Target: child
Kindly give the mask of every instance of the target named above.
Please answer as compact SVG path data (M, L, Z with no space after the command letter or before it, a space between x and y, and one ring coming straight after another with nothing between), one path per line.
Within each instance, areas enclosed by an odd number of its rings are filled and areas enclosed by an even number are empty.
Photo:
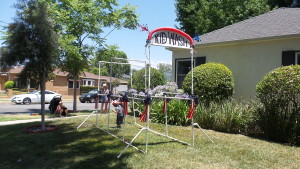
M66 107L64 106L66 105L63 105L62 101L60 101L58 106L57 107L56 111L60 114L60 117L65 116L67 116L68 111Z
M124 111L122 107L122 102L119 102L116 100L112 102L112 104L115 108L115 110L113 110L116 114L117 112L117 118L116 122L117 124L117 128L121 128L121 124L123 124L124 115Z

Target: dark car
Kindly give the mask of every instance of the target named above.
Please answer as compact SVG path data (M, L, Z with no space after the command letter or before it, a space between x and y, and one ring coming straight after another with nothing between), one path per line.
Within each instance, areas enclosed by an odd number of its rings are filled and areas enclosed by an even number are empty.
M87 93L80 96L79 99L81 103L89 102L90 103L95 103L97 96L98 98L98 102L101 102L101 96L97 95L100 93L99 90L95 89L93 90L92 90Z

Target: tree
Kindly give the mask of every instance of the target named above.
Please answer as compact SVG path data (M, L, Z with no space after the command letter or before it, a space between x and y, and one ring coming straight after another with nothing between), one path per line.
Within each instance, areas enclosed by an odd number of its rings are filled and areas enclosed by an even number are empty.
M60 31L62 36L60 40L61 52L61 66L62 70L69 72L69 77L76 81L84 70L87 69L89 58L93 51L93 49L85 43L87 38L94 41L101 46L105 39L100 36L102 32L102 28L112 26L118 29L123 27L131 29L135 28L137 24L137 16L135 12L135 8L128 5L118 9L117 10L118 4L116 0L86 0L82 1L76 0L46 0L52 7L52 13L57 23L57 27ZM76 82L74 86L73 105L73 110L77 111L76 98Z
M214 30L219 29L232 24L269 11L268 0L249 0L245 1L237 0L188 0L190 1L182 0L177 0L176 5L175 3L177 17L176 19L179 23L179 29L184 31L192 37L196 34L202 34L210 32Z
M92 59L93 71L94 73L98 74L99 61L106 61L111 62L109 61L123 63L128 63L128 61L127 60L111 59L115 57L127 59L127 54L122 51L120 51L118 46L116 45L106 45L105 47L101 48L96 52L96 56ZM110 63L102 63L100 69L101 67L101 75L105 75L106 73L110 74L110 70L112 69L111 74L112 77L116 77L118 78L122 77L123 74L129 74L130 72L130 65L126 64L114 64L110 65Z
M130 88L133 88L139 91L145 91L145 85L147 89L148 87L148 72L149 68L146 69L146 82L145 79L145 68L143 68L133 74L132 79L133 86ZM151 68L150 82L150 88L154 89L153 88L159 85L163 85L166 83L166 79L164 75L161 72L154 68Z
M157 66L159 71L163 73L169 71L173 70L172 69L172 65L170 64L163 63L159 63Z
M45 129L45 82L49 78L49 74L54 71L55 64L58 58L57 49L58 51L58 36L54 29L54 25L49 13L49 6L44 2L36 0L20 0L16 5L17 11L17 15L14 19L14 22L8 25L7 30L7 35L4 42L6 48L1 51L1 65L5 65L2 68L7 70L13 66L20 65L25 67L20 74L19 79L25 85L31 77L38 80L41 92L41 110L42 114L41 118L42 124L42 129Z

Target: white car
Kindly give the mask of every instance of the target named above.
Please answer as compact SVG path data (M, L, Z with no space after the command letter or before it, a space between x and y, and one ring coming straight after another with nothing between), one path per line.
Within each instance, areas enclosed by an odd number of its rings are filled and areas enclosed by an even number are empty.
M11 98L11 102L13 102L17 104L21 104L21 103L25 104L36 103L41 103L41 91L33 91L33 92L26 94L16 95ZM45 103L49 103L55 96L61 97L61 94L56 93L52 91L47 91L46 89L45 94Z

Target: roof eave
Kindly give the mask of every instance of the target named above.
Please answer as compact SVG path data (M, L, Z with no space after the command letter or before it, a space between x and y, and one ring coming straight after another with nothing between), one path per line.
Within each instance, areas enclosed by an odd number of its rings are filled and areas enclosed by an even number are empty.
M232 45L244 43L252 43L264 41L281 40L287 39L291 39L300 38L300 33L298 34L282 35L278 36L266 37L259 38L245 39L240 40L226 41L219 42L205 43L202 44L200 43L195 44L195 48L204 47L213 46L217 46Z

